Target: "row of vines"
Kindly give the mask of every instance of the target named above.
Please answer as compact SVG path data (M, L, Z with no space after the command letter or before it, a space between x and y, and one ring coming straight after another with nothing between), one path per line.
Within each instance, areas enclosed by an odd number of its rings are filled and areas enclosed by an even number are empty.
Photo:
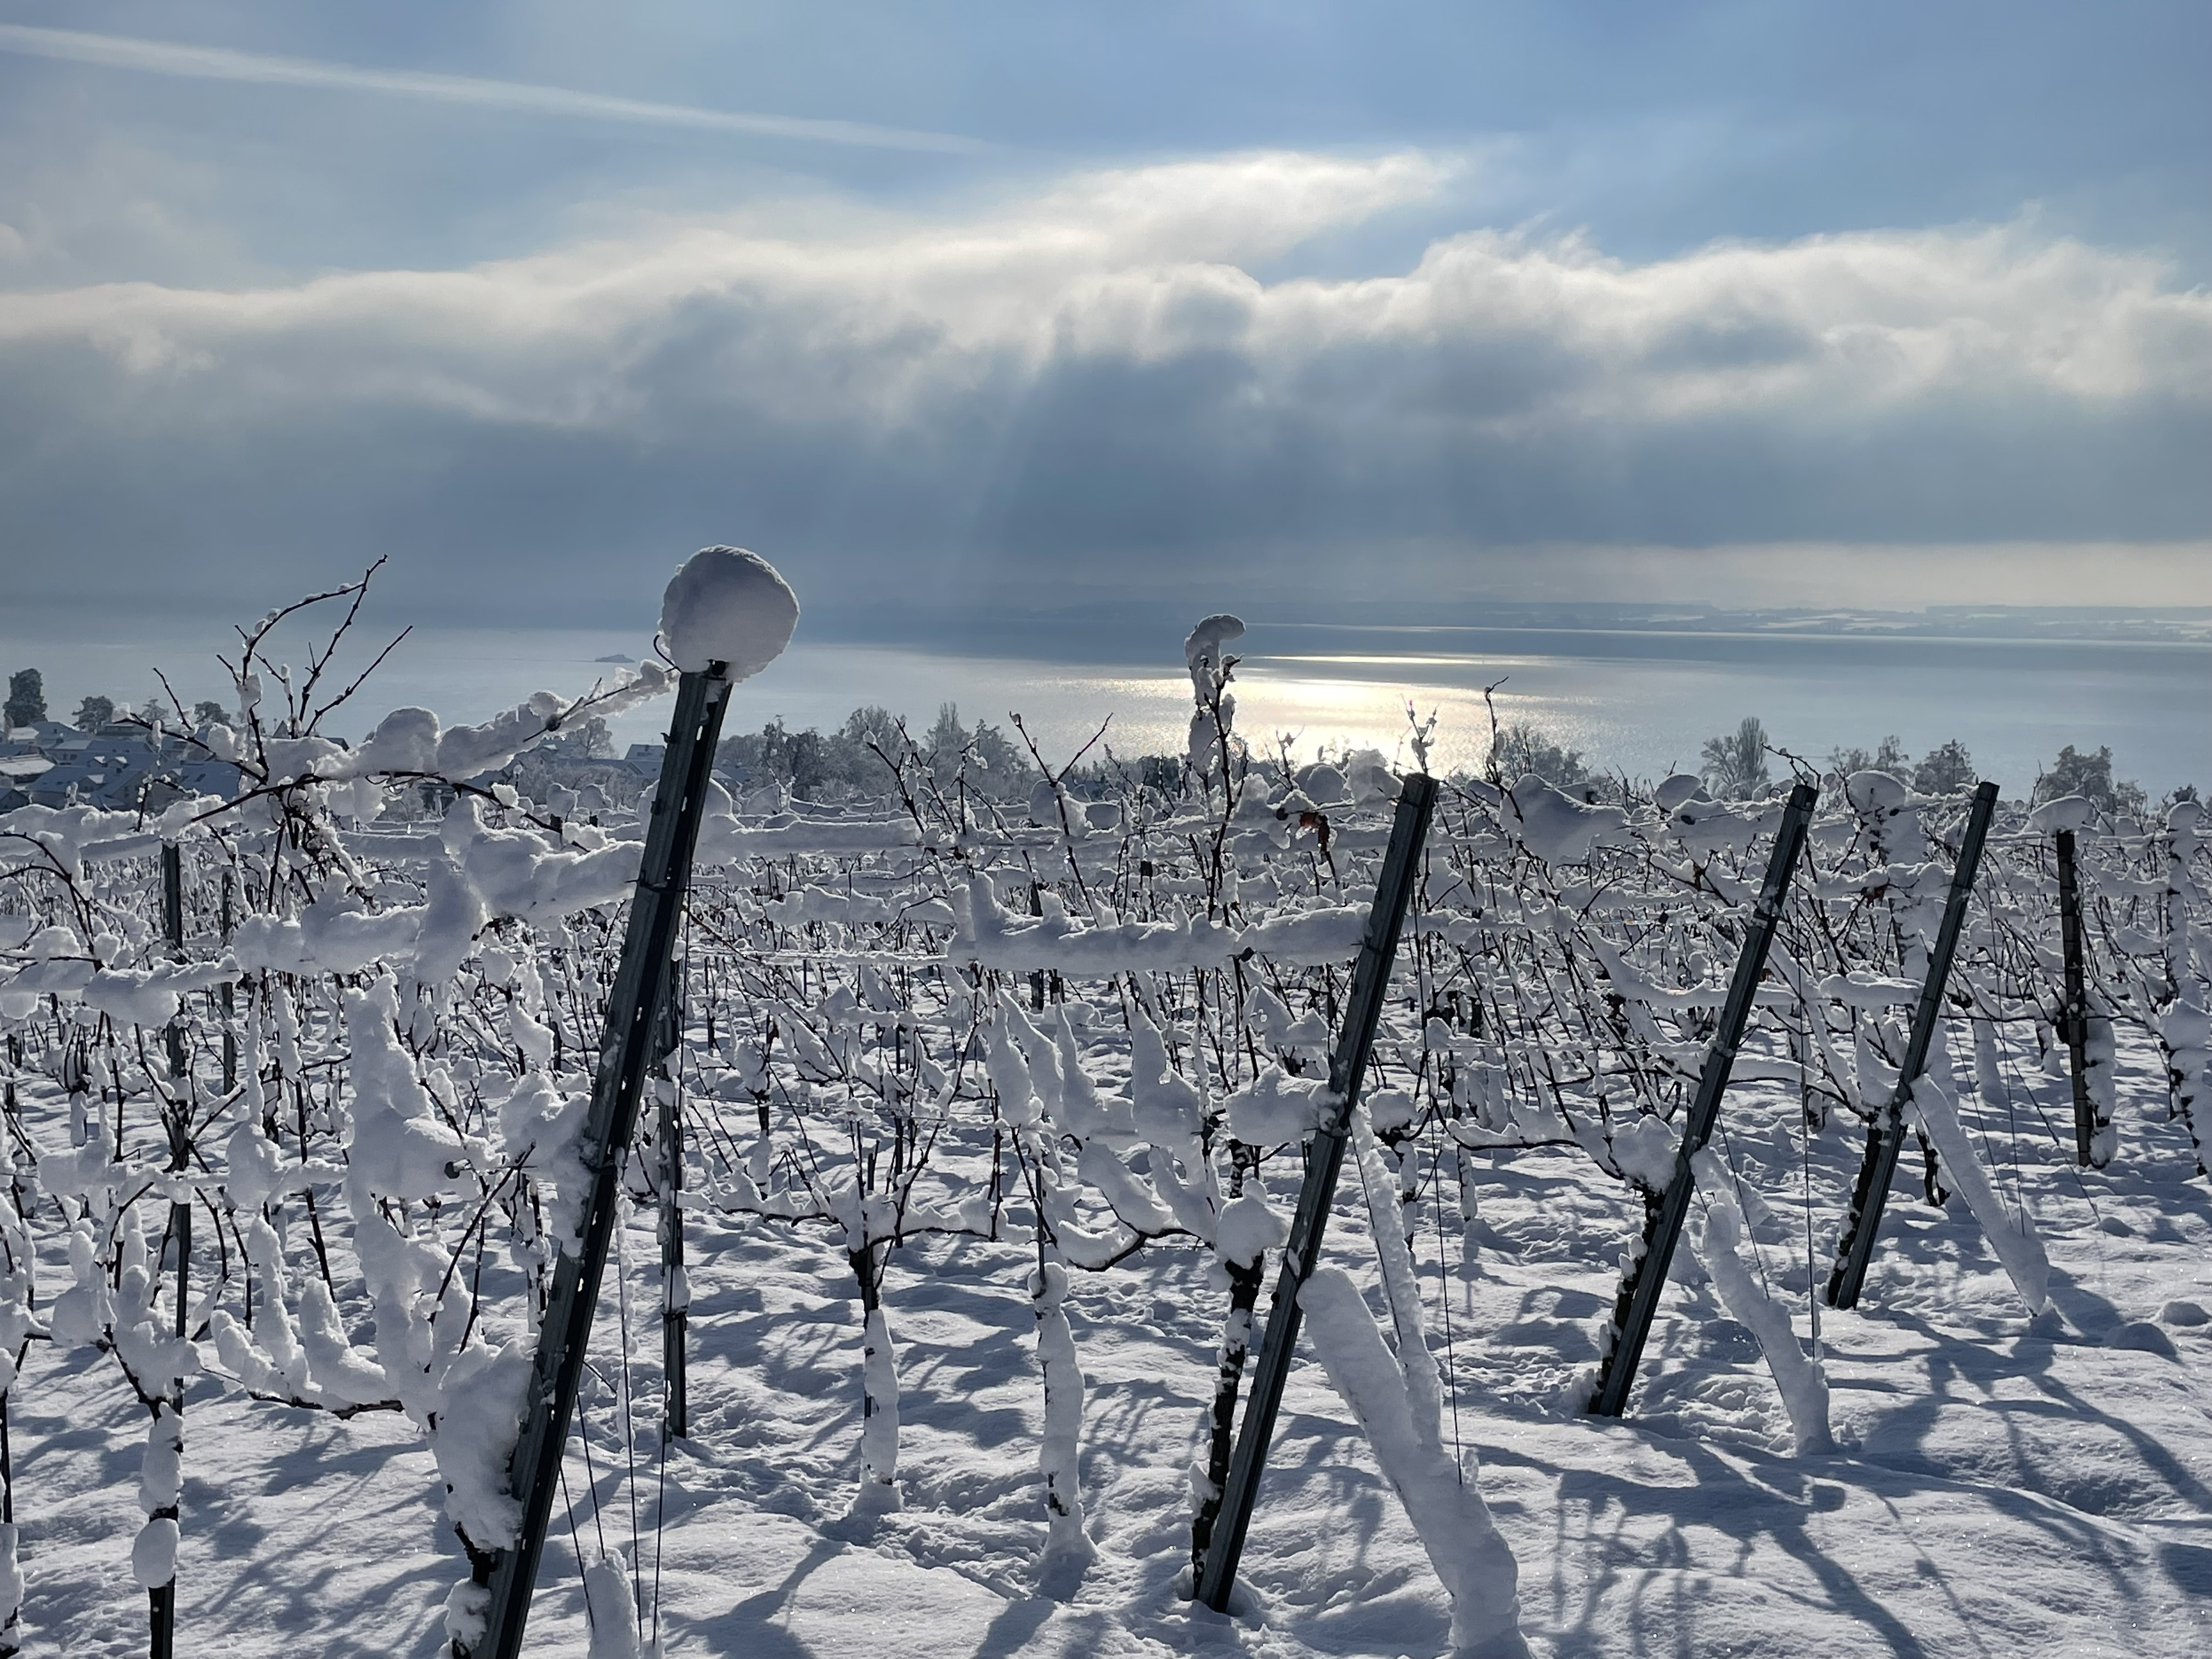
M158 1606L174 1578L192 1378L304 1413L404 1413L429 1448L447 1516L474 1553L511 1543L520 1513L505 1472L552 1263L575 1231L583 1181L574 1155L640 848L631 813L583 821L486 779L552 731L662 691L671 678L653 665L576 701L543 695L481 727L399 709L356 746L320 734L360 688L326 675L343 624L286 670L272 642L349 589L249 629L232 669L240 714L197 740L245 772L237 801L181 801L157 817L27 807L0 820L0 1399L36 1384L39 1348L96 1349L147 1417L133 1573ZM1396 787L1380 757L1300 769L1266 760L1236 732L1231 618L1191 637L1194 719L1181 786L1077 800L1047 759L1019 822L904 737L878 743L884 793L877 809L741 817L723 798L707 821L652 1109L630 1155L627 1188L672 1237L701 1209L815 1241L848 1264L861 1325L856 1508L898 1504L897 1259L935 1236L1021 1241L1043 1396L1039 1496L1046 1552L1084 1552L1082 1370L1065 1306L1072 1275L1111 1273L1146 1250L1204 1251L1218 1270L1219 1367L1193 1460L1193 1546L1202 1553L1220 1492L1267 1253L1281 1242ZM1646 1204L1663 1188L1780 806L1711 799L1684 777L1612 806L1575 800L1536 779L1446 781L1355 1137L1384 1283L1383 1327L1422 1421L1443 1401L1416 1258L1435 1256L1437 1281L1472 1270L1474 1170L1512 1158L1565 1157ZM2197 1112L2211 1038L2204 854L2191 802L2155 823L2108 820L2073 800L2000 810L1914 1122L1925 1193L1966 1199L2032 1310L2049 1273L2025 1207L2006 1200L1998 1153L1962 1128L1960 1100L2024 1102L2045 1117L2066 1063L2054 831L2078 835L2089 963L2087 1042L2097 1162L2112 1157L2116 1066L2156 1066L2173 1127L2203 1173ZM1866 771L1825 787L1736 1078L1794 1104L1789 1133L1859 1134L1890 1097L1966 809ZM22 1586L9 1491L0 1546L0 1655L17 1651ZM481 1589L464 1582L449 1600L448 1628L465 1643L482 1617ZM681 1249L668 1248L662 1317L687 1307ZM1705 1234L1706 1256L1727 1258L1741 1218ZM451 805L422 818L426 783Z

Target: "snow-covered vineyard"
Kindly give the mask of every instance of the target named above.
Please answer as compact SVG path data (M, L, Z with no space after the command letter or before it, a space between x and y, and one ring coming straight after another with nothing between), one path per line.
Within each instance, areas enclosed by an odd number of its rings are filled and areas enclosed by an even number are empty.
M1883 772L1824 781L1796 860L1786 801L1715 802L1686 777L1597 806L1529 779L1442 778L1229 1612L1190 1599L1217 1519L1278 1261L1310 1157L1403 780L1380 764L1271 766L1235 730L1232 618L1209 618L1190 638L1194 720L1182 781L1077 800L1047 770L1018 820L913 744L885 741L877 809L745 814L711 785L612 1221L611 1252L529 1617L531 1653L1036 1654L2175 1654L2212 1650L2212 1219L2200 1142L2212 994L2212 865L2191 801L2154 823L2102 817L2080 799L1994 809L1918 1080L1899 1079L1968 834L1971 799L1920 797ZM575 700L543 695L481 727L402 708L351 748L318 735L337 681L276 655L310 606L234 658L241 718L198 739L246 779L238 801L179 800L156 817L29 806L0 819L0 1016L6 1084L0 1653L138 1654L166 1598L178 1652L428 1655L484 1641L492 1560L526 1524L511 1470L544 1321L592 1188L586 1128L653 806L597 814L470 784L562 726L678 689L658 664ZM735 697L791 630L754 585L735 613L697 562L663 619L686 695ZM1591 1412L1653 1222L1683 1161L1696 1193L1619 1421ZM1856 1308L1829 1305L1869 1132L1901 1097L1904 1156ZM1711 1142L1680 1145L1747 944L1771 923L1771 944ZM2069 1001L2061 839L2079 896L2081 1019Z

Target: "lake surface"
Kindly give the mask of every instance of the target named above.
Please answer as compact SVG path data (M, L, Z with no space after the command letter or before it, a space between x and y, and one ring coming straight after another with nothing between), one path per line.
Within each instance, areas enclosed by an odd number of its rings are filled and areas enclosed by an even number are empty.
M1493 683L1499 720L1530 722L1597 764L1649 779L1695 763L1703 740L1756 714L1775 742L1813 757L1894 733L1915 756L1953 737L1966 743L1983 773L2020 792L2063 744L2112 747L2118 776L2138 778L2154 796L2179 781L2212 782L2212 645L2185 643L1455 629L1395 630L1255 623L1237 677L1239 730L1268 749L1285 733L1299 756L1355 744L1405 754L1407 703L1438 716L1436 756L1445 767L1478 762L1490 732L1481 688ZM955 702L967 722L1021 713L1050 758L1060 760L1112 716L1106 740L1121 756L1180 750L1191 704L1176 639L1154 663L1070 664L951 655L883 646L811 643L801 638L781 661L737 690L730 726L755 729L769 720L830 728L860 703L886 705L926 730L941 702ZM481 720L541 686L574 694L613 670L593 659L645 645L634 631L428 629L400 645L332 729L356 738L386 708L416 702L450 719ZM226 643L223 629L116 623L64 644L61 629L35 633L0 622L0 672L34 664L46 672L51 706L64 718L88 691L138 702L159 691L150 670L158 662L187 700L228 696L212 655ZM618 723L623 742L653 739L665 714L656 706Z

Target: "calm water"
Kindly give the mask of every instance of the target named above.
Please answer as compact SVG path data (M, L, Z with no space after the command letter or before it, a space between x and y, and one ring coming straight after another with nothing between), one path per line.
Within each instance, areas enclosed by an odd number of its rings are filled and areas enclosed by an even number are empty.
M1965 741L1984 774L2021 789L2063 744L2112 747L2118 775L2139 778L2155 794L2179 781L2212 782L2212 647L2179 645L1458 630L1407 633L1255 624L1237 678L1240 729L1258 742L1288 734L1299 754L1355 742L1403 751L1407 702L1440 716L1437 750L1446 765L1476 760L1488 737L1480 687L1503 679L1495 701L1501 720L1528 720L1596 763L1650 778L1694 763L1703 739L1757 714L1775 741L1814 757L1895 733L1915 756L1951 737ZM1051 758L1066 755L1112 714L1108 742L1121 755L1180 750L1190 703L1176 641L1158 663L1112 666L943 656L908 649L803 643L736 694L732 725L835 726L858 703L882 703L927 726L940 702L956 702L968 721L1021 712ZM644 644L635 634L592 631L422 630L402 645L334 729L356 736L384 708L418 702L452 719L481 719L539 686L575 692L610 670L592 659ZM157 692L150 668L158 662L187 700L227 695L213 659L223 634L142 629L66 645L0 624L0 671L35 664L45 672L54 711L65 716L91 690L137 702ZM621 722L622 740L650 739L665 715L651 708Z

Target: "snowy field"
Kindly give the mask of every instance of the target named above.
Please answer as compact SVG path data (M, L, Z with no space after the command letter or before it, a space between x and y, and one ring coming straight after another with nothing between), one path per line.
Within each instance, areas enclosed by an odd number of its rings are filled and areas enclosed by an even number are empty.
M2052 1257L2052 1312L2027 1317L1972 1221L1897 1196L1888 1245L1859 1313L1823 1312L1838 1454L1798 1458L1756 1346L1700 1286L1673 1291L1628 1421L1604 1425L1559 1407L1556 1394L1593 1356L1629 1207L1574 1154L1483 1162L1470 1280L1436 1281L1433 1238L1421 1261L1432 1308L1451 1303L1451 1338L1431 1340L1454 1373L1453 1422L1520 1565L1523 1625L1538 1650L1565 1655L2196 1655L2212 1648L2212 1337L2193 1309L2212 1307L2212 1215L2180 1132L2135 1091L2112 1169L2077 1178L2033 1112L2008 1151ZM568 1472L585 1537L631 1546L634 1455L636 1535L669 1652L867 1659L897 1654L1431 1654L1445 1648L1445 1599L1405 1516L1310 1357L1298 1365L1245 1561L1247 1608L1224 1620L1187 1601L1189 1465L1210 1382L1218 1318L1202 1251L1161 1245L1130 1269L1077 1280L1070 1310L1087 1383L1081 1470L1096 1559L1046 1567L1035 1450L1042 1423L1022 1245L968 1243L898 1251L890 1268L903 1384L900 1512L848 1520L858 1468L860 1330L851 1274L838 1252L765 1223L708 1224L694 1236L694 1436L658 1462L658 1338L635 1318L658 1297L652 1271L632 1267L635 1433L627 1447L608 1391L586 1401L595 1484L575 1443ZM433 1498L433 1462L407 1425L386 1414L340 1421L246 1401L205 1379L191 1389L179 1624L186 1651L356 1656L437 1653L445 1589L466 1567ZM143 1415L98 1356L33 1354L12 1419L29 1651L106 1656L144 1651L144 1608L128 1568ZM1769 1191L1796 1183L1795 1105L1749 1092L1730 1112L1737 1150ZM564 1527L547 1552L530 1650L582 1656L588 1644L574 1553ZM1831 1230L1858 1150L1836 1133L1814 1139L1815 1213ZM1758 1230L1777 1285L1804 1304L1801 1212ZM1353 1182L1328 1254L1370 1282L1376 1261ZM618 1374L622 1330L610 1306L596 1363ZM649 1216L629 1230L632 1263L653 1259Z
M1329 1229L1234 1601L1224 1616L1189 1600L1194 1528L1212 1525L1233 1401L1306 1163L1344 1103L1328 1073L1386 845L1416 789L1379 754L1271 763L1237 733L1229 617L1207 618L1186 646L1192 713L1181 769L1077 796L1044 764L1024 804L983 791L973 759L883 736L884 797L837 811L694 791L698 853L640 1118L601 1167L623 1196L537 1592L532 1654L1225 1655L2188 1655L2212 1649L2212 1234L2199 1111L2212 1054L2212 853L2191 800L2152 817L1912 790L1878 770L1823 779L1808 831L1774 798L1716 800L1686 775L1598 805L1530 777L1443 779ZM484 1562L515 1546L523 1512L509 1477L541 1328L585 1240L594 1066L621 1000L631 901L668 802L594 811L489 779L568 720L649 706L676 678L650 662L576 702L545 693L477 726L400 708L354 745L319 736L313 674L286 672L254 641L233 686L242 715L191 738L243 769L245 792L139 814L29 806L0 819L0 1333L10 1521L0 1528L0 1649L132 1655L173 1588L178 1652L431 1656L483 1637ZM1587 1414L1652 1201L1682 1168L1698 1191L1625 1420ZM662 619L692 716L781 647L790 617L704 605ZM1895 1122L1904 1155L1863 1302L1822 1303L1869 1126ZM1747 939L1774 931L1716 1139L1690 1164L1682 1131ZM1963 922L1923 1073L1900 1088L1912 1012L1948 945ZM663 1327L688 1316L688 1430L666 1436ZM2059 895L2079 882L2082 989L2071 1000Z

